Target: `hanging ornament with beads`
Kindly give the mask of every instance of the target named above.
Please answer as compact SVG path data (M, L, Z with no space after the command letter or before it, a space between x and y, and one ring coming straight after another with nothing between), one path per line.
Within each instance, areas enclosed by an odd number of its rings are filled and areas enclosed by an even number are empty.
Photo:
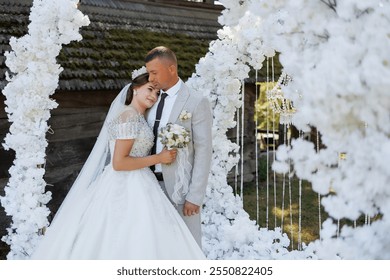
M292 117L295 112L295 109L291 101L285 98L282 91L282 87L287 85L292 79L284 71L279 78L275 86L271 89L267 91L267 98L271 108L275 113L280 115L280 124L292 124Z

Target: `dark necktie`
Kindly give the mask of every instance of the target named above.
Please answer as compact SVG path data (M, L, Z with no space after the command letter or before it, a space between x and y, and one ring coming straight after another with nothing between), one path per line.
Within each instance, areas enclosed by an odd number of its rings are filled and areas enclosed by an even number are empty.
M156 146L158 135L157 136L157 131L159 126L162 113L165 101L166 96L167 98L167 94L166 92L162 92L160 101L157 108L155 122L154 121L153 131L154 137L155 135L154 141L154 145L152 149L152 154L155 154L156 152Z

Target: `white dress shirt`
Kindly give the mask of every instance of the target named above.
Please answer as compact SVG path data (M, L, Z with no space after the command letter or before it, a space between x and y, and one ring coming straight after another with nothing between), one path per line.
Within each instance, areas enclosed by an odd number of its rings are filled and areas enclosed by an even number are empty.
M168 123L170 115L178 94L178 92L182 85L182 81L180 78L177 83L172 87L166 91L167 95L164 105L161 117L159 124L158 131ZM148 114L147 120L150 127L153 127L155 122L157 107L159 103L161 98L161 93L157 101L150 110ZM156 154L160 153L164 147L157 138L156 149ZM161 164L157 164L155 167L155 172L162 172Z

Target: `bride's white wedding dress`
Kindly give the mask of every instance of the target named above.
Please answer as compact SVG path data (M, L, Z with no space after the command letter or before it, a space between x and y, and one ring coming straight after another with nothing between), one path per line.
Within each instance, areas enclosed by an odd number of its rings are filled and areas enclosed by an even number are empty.
M151 170L147 168L130 171L115 171L110 161L102 173L90 185L85 191L75 194L80 197L78 205L70 206L72 215L65 213L56 217L32 255L32 259L168 259L205 259L204 255L180 216L165 195ZM116 139L135 139L130 155L134 157L146 157L153 145L154 136L145 119L133 107L128 106L121 115L108 125L108 129L110 140L110 151L112 156ZM60 211L68 211L66 207Z

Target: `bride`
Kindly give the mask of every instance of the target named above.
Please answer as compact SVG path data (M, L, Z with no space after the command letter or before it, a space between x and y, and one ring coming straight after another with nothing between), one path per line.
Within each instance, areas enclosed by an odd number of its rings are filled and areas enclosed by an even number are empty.
M168 164L175 160L176 151L163 150L160 154L148 155L153 145L154 136L143 115L157 100L158 91L148 80L148 73L143 73L134 78L132 84L127 85L113 101L99 136L91 153L51 224L37 246L30 259L205 259L205 256L180 216L163 192L157 180L149 167L158 163Z

